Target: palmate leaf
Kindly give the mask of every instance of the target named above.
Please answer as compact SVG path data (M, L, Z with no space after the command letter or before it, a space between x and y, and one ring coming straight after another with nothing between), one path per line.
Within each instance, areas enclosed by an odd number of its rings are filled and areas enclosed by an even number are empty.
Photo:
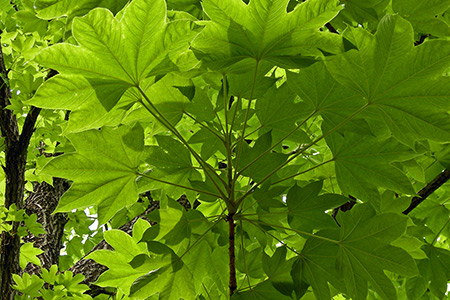
M138 199L138 191L136 183L137 169L140 163L140 159L143 148L143 129L138 125L132 128L124 126L114 129L106 127L101 130L92 130L74 134L68 136L77 152L62 155L53 159L42 169L41 173L72 180L73 184L60 200L55 212L65 212L74 209L81 209L94 205L98 206L98 220L102 224L108 221L114 214L125 206L130 205Z
M208 67L219 69L227 68L233 64L240 62L234 69L248 69L255 66L254 61L268 60L275 64L296 67L314 62L309 56L317 56L322 54L318 49L333 53L341 50L342 42L337 35L319 32L318 29L334 17L342 8L337 1L311 0L298 5L292 12L287 13L288 0L253 0L247 5L243 1L233 0L222 1L218 0L203 1L204 12L212 19L194 41L193 46L197 56L201 57Z
M350 212L343 214L338 219L341 225L339 249L337 264L339 273L343 276L347 291L355 299L366 299L367 293L367 282L370 282L374 289L382 299L396 299L396 291L390 279L384 274L383 270L387 270L405 276L414 276L418 274L417 266L414 261L408 253L402 249L388 245L402 235L406 229L407 218L400 214L387 213L376 215L373 209L369 204L355 206Z
M333 154L333 159L335 163L336 175L339 185L344 193L352 195L360 199L367 200L378 196L377 187L384 187L400 193L413 194L415 193L409 180L403 172L390 164L393 162L407 160L412 158L417 155L407 147L401 144L392 138L384 139L380 140L369 136L363 136L349 133L344 136L336 133L329 136L326 140Z
M313 288L314 294L318 300L326 300L331 299L328 283L329 282L335 287L339 289L341 292L345 292L344 283L342 279L338 274L336 267L336 262L338 250L338 245L317 239L308 239L305 244L300 255L294 264L291 273L293 279L295 284L295 290L298 297L304 294L309 285ZM318 233L319 235L338 239L337 232L324 230Z
M330 299L327 281L341 291L356 300L367 298L368 281L382 299L397 299L396 291L390 279L384 274L383 269L405 276L418 276L417 266L411 256L405 250L389 245L406 231L407 218L400 214L388 213L376 215L374 209L368 204L362 204L354 207L351 211L338 214L338 220L341 226L339 230L328 229L317 233L321 238L309 238L299 257L298 263L293 266L293 278L298 278L297 282L304 281L311 285L315 294L318 299ZM345 284L342 289L342 280Z
M98 250L88 255L85 259L93 259L98 263L106 266L109 269L101 275L96 282L96 284L103 287L114 286L120 287L122 291L128 294L133 283L136 279L148 273L151 269L134 268L129 264L136 256L146 254L147 252L146 247L144 243L138 244L144 230L150 226L150 224L142 219L138 219L133 228L133 237L120 230L112 230L105 232L104 237L106 242L114 248L114 251L108 250Z
M370 117L383 120L388 126L396 138L406 144L412 145L415 140L423 138L438 140L448 140L450 136L450 119L447 111L450 106L450 88L449 79L441 76L450 65L450 41L438 40L426 42L417 47L413 46L413 30L410 24L399 16L387 15L381 20L376 34L372 35L361 28L351 28L346 36L359 49L349 51L326 62L326 66L335 79L341 84L358 92L365 100L367 104L363 113Z
M116 19L108 9L98 8L91 11L84 17L75 19L73 25L73 34L79 45L64 43L55 45L44 50L38 55L37 60L41 63L56 70L64 76L79 75L85 77L95 90L98 97L105 108L109 110L117 103L126 88L139 85L141 81L150 76L164 75L173 70L178 70L183 67L183 63L179 60L180 55L184 55L189 41L195 33L190 22L186 20L179 20L167 23L165 1L161 0L152 1L136 0L126 7L121 19ZM101 87L95 86L104 82L120 87L115 90L106 91Z

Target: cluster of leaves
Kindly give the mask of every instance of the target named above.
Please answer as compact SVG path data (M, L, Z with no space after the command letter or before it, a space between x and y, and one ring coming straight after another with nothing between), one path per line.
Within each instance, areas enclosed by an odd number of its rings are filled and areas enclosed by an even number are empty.
M89 295L82 294L89 288L85 285L79 283L83 281L84 276L80 274L73 276L72 272L68 271L58 274L58 267L54 265L48 270L43 268L39 278L35 273L31 276L26 273L21 277L16 274L12 274L16 284L14 288L22 292L22 296L16 296L16 299L24 300L29 299L35 299L38 297L45 300L64 299L72 299L77 300L88 299L92 299ZM46 287L43 286L45 282Z
M147 217L157 225L141 220L134 224L132 237L115 228L104 232L104 238L115 250L98 250L87 257L108 267L95 284L115 290L116 299L345 299L444 299L450 274L448 186L444 186L408 215L403 214L415 193L450 165L448 142L450 138L450 66L449 15L450 1L370 0L305 0L202 0L195 0L71 1L23 0L17 13L7 0L1 3L2 39L8 67L18 72L9 78L14 94L11 107L18 115L25 114L30 104L44 109L30 149L30 166L27 179L39 181L60 177L74 182L61 199L55 212L94 209L100 225L116 228L146 209L138 196L149 191L162 207ZM83 279L59 274L55 267L39 276L15 276L16 288L27 297L62 297L79 299L86 288L74 285ZM184 194L199 207L187 211L174 201ZM347 212L336 210L353 198L357 204ZM44 82L45 67L60 74ZM65 153L49 160L41 153ZM55 289L42 289L45 280Z

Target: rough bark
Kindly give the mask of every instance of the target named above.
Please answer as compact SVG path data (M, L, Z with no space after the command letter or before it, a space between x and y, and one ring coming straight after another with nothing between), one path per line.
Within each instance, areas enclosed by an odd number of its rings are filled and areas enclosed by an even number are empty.
M38 248L44 251L42 254L38 255L42 268L48 269L54 264L58 265L59 261L60 251L62 247L62 239L64 231L64 226L67 222L67 214L61 213L52 214L56 207L60 198L70 185L63 179L58 178L54 178L53 182L53 186L44 182L41 184L35 184L34 191L25 201L24 207L28 215L37 214L37 222L41 224L46 233L36 236L30 234L23 238L24 242L29 242L33 243L34 247ZM40 273L40 267L33 264L29 263L23 271L31 275Z

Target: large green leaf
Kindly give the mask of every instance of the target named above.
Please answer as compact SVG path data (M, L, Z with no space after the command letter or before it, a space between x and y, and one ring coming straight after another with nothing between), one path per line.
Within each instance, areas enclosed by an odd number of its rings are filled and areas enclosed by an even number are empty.
M330 294L328 289L327 282L332 283L334 287L356 300L367 299L368 281L381 299L397 299L396 291L390 279L384 274L385 270L405 276L417 276L418 272L416 264L410 255L402 249L390 245L394 240L403 235L406 229L407 217L400 214L388 213L376 215L374 209L368 204L362 204L354 207L351 211L338 214L338 220L341 229L329 229L317 232L317 237L309 238L292 269L293 278L299 285L303 281L312 286L314 293L318 299L330 299ZM297 293L302 293L301 289Z
M344 137L339 134L333 134L327 138L327 142L333 154L336 171L336 175L339 185L344 193L350 194L360 199L367 200L378 196L377 187L384 187L394 191L409 194L414 194L414 190L409 180L403 172L390 163L397 161L408 160L416 155L409 149L391 138L380 140L373 137L347 133Z
M82 209L94 205L98 206L99 223L105 223L117 212L125 206L133 204L138 198L138 192L136 183L137 169L140 163L140 159L143 148L143 129L139 125L132 128L123 126L115 129L106 127L100 130L92 130L74 134L68 136L77 152L62 155L53 159L43 168L42 173L73 180L73 184L60 200L56 212L65 212L75 209Z
M120 21L107 9L99 8L92 10L85 17L74 19L73 34L79 45L63 43L44 49L37 58L39 62L52 68L63 74L76 74L84 76L90 81L100 85L102 81L122 87L138 86L142 80L151 75L164 75L173 70L178 70L182 63L179 59L180 55L184 55L189 41L195 33L192 29L190 21L182 20L166 23L166 3L162 0L152 1L136 0L127 6ZM114 106L125 90L119 89L107 93L101 89L104 93L101 101L105 107L110 108Z
M418 274L417 266L409 254L405 251L399 248L388 245L403 234L406 229L407 218L403 215L390 213L375 215L373 209L367 204L364 205L358 205L349 212L342 214L338 220L341 225L339 248L337 264L339 273L343 276L347 291L352 298L357 299L366 299L367 293L367 282L370 282L374 289L382 299L396 299L396 291L390 279L384 274L383 270L387 270L393 272L406 276L414 276Z
M396 138L407 144L411 144L417 139L426 138L438 140L448 140L450 136L450 119L447 111L449 107L450 87L448 78L440 77L450 64L450 42L441 40L427 42L417 47L413 46L413 31L411 25L399 16L387 15L381 20L376 34L372 35L362 28L350 29L347 36L358 49L349 51L326 62L327 67L336 80L347 87L356 90L365 100L367 104L364 113L371 117L384 120Z
M295 67L311 63L309 56L321 55L320 49L329 52L341 51L342 43L339 36L321 32L317 30L335 16L342 8L337 1L310 0L297 6L290 14L286 12L289 0L253 0L247 5L243 1L231 0L224 1L216 0L203 1L204 11L212 20L194 41L193 46L199 56L210 67L220 69L226 68L233 64L241 62L235 69L247 69L255 66L254 61L268 60L275 64Z

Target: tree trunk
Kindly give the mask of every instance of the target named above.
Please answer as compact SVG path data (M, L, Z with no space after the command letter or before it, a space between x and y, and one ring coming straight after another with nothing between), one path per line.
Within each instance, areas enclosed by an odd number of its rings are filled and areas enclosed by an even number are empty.
M63 179L57 178L53 178L53 186L44 182L41 184L35 184L34 191L25 201L24 207L28 215L37 214L37 222L41 224L46 233L36 236L30 234L23 238L26 243L31 242L35 247L40 249L45 252L37 256L40 260L42 268L48 269L54 264L59 265L60 250L62 247L62 239L64 231L64 226L67 222L67 214L61 213L52 214L56 207L60 198L70 185ZM40 273L40 267L29 262L23 272L31 275Z

